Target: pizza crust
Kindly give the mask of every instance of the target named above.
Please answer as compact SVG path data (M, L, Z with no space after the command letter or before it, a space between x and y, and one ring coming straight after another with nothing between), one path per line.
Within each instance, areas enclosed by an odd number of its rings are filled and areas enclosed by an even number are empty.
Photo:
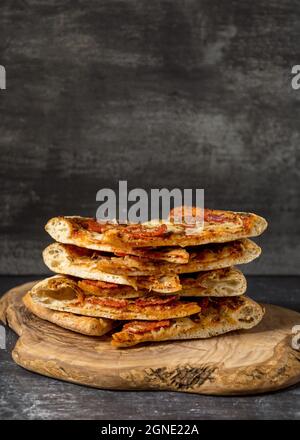
M190 274L186 276L181 276L180 281L182 289L175 293L182 297L193 297L214 296L218 297L235 296L241 295L245 293L247 286L246 278L241 271L234 267L220 269L194 274ZM103 297L126 298L134 298L149 296L149 291L141 289L136 290L129 286L105 283L94 280L85 280L77 279L75 283L83 290L85 294L90 294ZM169 293L164 293L161 295L169 295Z
M80 234L77 233L78 221L89 220L83 217L75 216L73 217L54 217L47 222L45 229L54 240L61 243L74 245L97 251L110 252L116 254L125 253L128 255L140 256L155 261L165 261L171 263L183 264L188 262L189 256L188 252L184 249L179 247L172 248L150 249L145 248L145 249L134 248L128 245L117 246L101 242L102 238L104 239L101 234L92 233L84 229L80 229Z
M96 280L123 285L131 286L135 289L144 289L161 293L171 293L176 292L181 289L180 281L178 275L162 276L140 277L112 274L104 272L99 269L96 261L89 257L76 256L69 245L65 245L58 243L53 243L43 251L43 259L48 268L54 272L86 279ZM82 248L81 253L85 251Z
M145 342L155 342L171 340L196 339L208 338L236 330L248 329L257 325L263 317L264 313L264 308L254 301L244 296L239 299L242 303L238 310L227 310L225 305L220 313L220 319L216 320L214 314L202 316L201 311L198 316L198 322L189 317L171 320L171 324L168 328L163 327L156 330L149 331L141 334L131 332L124 328L119 332L112 334L112 345L117 348L124 348L136 345Z
M147 279L137 277L142 277L151 276L157 279L162 276L167 276L172 277L178 274L189 273L225 268L237 264L244 264L253 260L259 256L261 252L261 248L248 238L227 243L202 246L192 251L189 262L185 264L173 264L162 262L158 262L154 263L149 261L131 257L108 257L98 252L59 243L54 243L48 246L43 252L44 263L55 272L90 279L105 281L113 283L130 285L134 287L139 287L139 280L145 283ZM153 285L155 280L148 279L149 290L174 292L173 288L180 279L164 279L167 290L164 290L164 285L158 285L158 290ZM171 286L166 286L168 281Z
M191 301L185 302L166 297L158 300L163 304L156 305L152 305L151 301L156 298L149 297L145 298L146 303L139 307L138 302L140 299L123 300L111 298L106 299L97 297L92 295L85 296L80 288L71 279L61 283L58 278L42 280L34 286L29 293L33 302L43 307L64 312L68 312L80 315L95 317L107 318L115 320L130 320L134 319L151 320L157 320L188 316L200 311L200 307L196 303ZM119 308L120 301L122 305ZM116 304L114 307L110 304Z
M93 219L86 218L78 216L68 217L55 217L49 220L45 228L48 233L57 241L68 244L73 244L79 246L101 251L114 252L118 252L123 251L134 256L134 248L142 247L178 246L183 247L201 245L209 243L221 243L249 237L254 237L262 234L267 227L267 223L265 219L255 214L251 213L224 211L205 210L212 213L211 220L204 223L204 228L196 234L189 235L189 228L184 224L180 225L174 224L170 221L155 221L149 222L139 225L141 229L144 228L151 231L157 225L161 225L165 226L165 233L160 236L137 234L132 232L132 225L127 226L118 224L117 223L109 225L109 229L99 233L82 226ZM223 216L225 221L218 220ZM213 220L215 215L216 220Z
M194 278L190 275L180 278L182 289L179 293L180 296L185 297L225 297L242 295L246 292L247 286L247 282L245 277L241 271L234 267L230 267L226 268L197 273Z
M98 318L76 315L72 313L52 310L33 301L31 294L27 293L23 298L23 302L29 311L41 319L46 320L66 329L82 334L92 336L102 336L114 328L117 323L109 319Z

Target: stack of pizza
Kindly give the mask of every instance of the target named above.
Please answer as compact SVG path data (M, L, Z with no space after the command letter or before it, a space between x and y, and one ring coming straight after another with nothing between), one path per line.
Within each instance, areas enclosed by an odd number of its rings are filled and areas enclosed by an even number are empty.
M56 242L48 246L43 253L44 262L56 275L37 283L24 298L24 302L31 312L41 318L73 331L92 336L110 335L112 345L119 348L132 346L144 342L205 338L240 329L247 329L257 325L264 315L263 307L244 295L247 287L245 276L234 265L245 264L257 258L261 252L260 247L248 238L260 235L266 228L268 222L255 214L204 209L204 228L191 232L191 225L185 221L179 224L174 221L174 209L166 221L155 221L139 224L119 224L115 222L99 222L94 219L79 217L55 217L47 223L46 230Z

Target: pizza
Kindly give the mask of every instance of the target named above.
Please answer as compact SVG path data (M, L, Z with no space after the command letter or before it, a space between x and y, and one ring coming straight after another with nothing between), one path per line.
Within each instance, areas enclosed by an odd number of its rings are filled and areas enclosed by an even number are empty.
M246 278L241 271L234 267L227 267L222 269L218 269L196 273L180 275L181 290L177 293L182 297L226 297L243 295L247 288Z
M61 274L69 275L81 278L102 281L112 284L132 286L135 289L145 289L151 291L162 293L171 293L176 292L181 289L181 285L178 275L150 276L139 277L113 274L104 272L98 269L96 262L92 259L90 255L86 255L89 250L73 246L65 245L58 243L54 243L46 248L43 253L43 258L45 263L53 272Z
M192 274L184 275L180 276L181 289L175 293L182 297L215 296L237 296L245 293L247 286L246 278L241 271L234 267L220 269ZM106 296L122 298L135 298L149 295L149 291L142 289L135 289L129 286L121 285L94 280L84 279L72 279L86 294L92 294L98 296ZM161 295L167 295L171 293L161 293ZM62 281L65 278L61 277Z
M42 319L48 321L61 327L81 334L92 336L101 336L107 333L115 327L118 323L112 320L104 318L97 318L86 316L82 316L67 312L63 312L51 309L43 306L34 301L28 292L23 298L23 303L30 312Z
M261 248L248 238L226 243L216 243L193 248L189 252L190 255L188 263L180 264L153 261L138 257L125 255L125 257L108 256L100 252L60 243L53 243L46 248L43 253L44 262L49 268L55 272L74 276L119 284L137 285L140 277L156 277L167 276L171 277L180 274L212 270L228 267L237 264L242 264L250 262L259 256L261 252Z
M238 296L245 293L247 285L244 275L236 268L230 268L221 269L195 274L190 274L179 279L183 288L175 293L181 297L201 297L208 296L217 297ZM42 282L41 286L46 285L48 290L61 292L67 290L76 291L79 296L86 295L96 296L105 298L120 299L148 297L153 295L153 292L143 289L135 289L131 286L121 285L94 280L73 277L61 275L56 275L47 279ZM165 293L160 296L173 295L173 293Z
M194 301L181 301L177 295L160 296L152 295L145 297L130 299L107 297L101 297L93 295L85 295L83 291L71 282L63 285L56 283L50 282L46 279L36 284L29 293L31 300L38 305L54 310L72 313L78 315L88 316L102 318L108 318L114 320L129 320L133 319L150 320L161 320L168 319L172 317L182 317L191 315L200 311L199 305Z
M55 217L48 221L45 228L51 237L58 242L77 246L104 252L109 252L118 256L131 255L157 261L165 261L171 263L183 264L188 262L189 256L188 252L184 249L179 247L143 248L136 248L123 244L120 246L99 241L99 231L103 228L95 219L82 217ZM107 224L108 230L111 224Z
M149 248L147 252L151 253L153 247L163 247L176 246L180 247L195 246L210 243L221 243L249 237L259 236L267 227L267 223L265 219L253 213L238 212L203 209L204 227L195 231L194 225L186 222L179 224L174 221L179 210L192 210L196 208L180 207L170 212L169 220L154 220L140 224L122 224L115 222L99 222L95 219L77 216L61 216L50 219L46 225L45 229L56 241L96 250L116 253L123 252L127 254L139 256L137 248ZM155 259L165 259L156 253Z
M112 334L112 345L117 348L124 348L129 347L146 342L156 342L172 340L195 339L209 338L235 330L249 329L257 325L261 320L264 314L264 308L256 302L245 296L240 297L222 298L202 298L197 301L201 308L200 312L194 315L182 318L172 319L167 319L159 321L147 321L135 320L124 324L122 330Z

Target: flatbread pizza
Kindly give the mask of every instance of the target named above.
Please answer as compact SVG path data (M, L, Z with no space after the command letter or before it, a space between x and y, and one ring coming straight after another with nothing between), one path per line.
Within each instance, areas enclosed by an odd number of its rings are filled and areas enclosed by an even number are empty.
M114 320L129 320L133 319L150 320L161 320L168 319L172 317L184 317L199 312L200 308L196 302L192 301L180 301L177 295L163 296L165 297L151 295L144 298L126 299L103 297L92 295L85 295L82 290L71 282L62 284L50 282L46 279L36 284L29 293L32 301L41 306L51 309L81 315L94 317L107 318Z
M28 292L23 298L23 302L27 309L36 316L66 329L82 334L92 336L102 336L114 328L118 323L110 319L102 318L97 318L77 315L69 312L64 312L50 309L41 305L34 301Z
M99 222L95 219L77 216L69 217L57 217L50 219L46 225L46 230L56 241L96 250L118 253L123 252L133 255L136 253L135 248L144 247L178 246L183 247L200 245L204 244L225 242L259 235L266 229L267 223L265 219L253 213L236 212L204 209L204 228L197 233L190 234L192 225L185 223L179 224L174 222L175 210L171 211L169 220L155 220L140 224L123 224L103 222ZM177 211L186 208L178 207Z
M178 247L162 247L158 249L146 248L135 248L125 244L119 246L99 241L99 224L95 219L82 217L55 217L49 220L45 227L46 230L53 239L61 243L74 245L99 251L113 253L116 255L133 255L137 257L147 258L148 260L159 261L165 261L171 263L183 264L188 262L189 258L189 254L185 249Z
M133 285L132 282L136 283L136 277L150 276L154 277L167 276L173 276L178 274L198 272L228 267L234 265L247 263L258 257L262 250L252 241L248 239L244 239L226 243L221 243L205 245L199 247L193 248L189 251L190 255L189 262L185 264L180 264L161 262L155 262L145 259L133 256L115 257L108 256L100 252L59 243L53 243L46 248L43 253L44 262L49 268L55 272L91 279L121 284Z
M181 291L177 292L181 297L201 297L205 296L220 297L238 296L244 294L247 288L246 278L241 271L234 267L227 267L225 268L192 274L180 275Z
M249 298L242 295L242 297L220 298L203 298L198 300L201 310L199 313L188 317L158 321L133 321L125 324L121 331L112 334L112 346L119 348L124 348L147 342L155 342L172 340L195 339L209 338L215 336L234 330L248 329L258 324L261 320L264 314L264 308Z
M245 293L247 286L246 278L238 268L231 267L193 274L184 275L180 276L181 289L175 293L182 297L222 296L237 296ZM121 298L134 298L143 297L149 295L149 291L142 289L135 289L129 286L113 284L95 280L83 279L74 279L78 286L83 290L85 294L90 294L98 296ZM164 293L163 295L167 295L171 293Z
M180 277L181 289L175 293L181 297L193 297L214 296L218 297L231 296L237 296L245 293L247 286L245 276L236 267L227 268L193 274L185 275ZM47 285L47 288L53 290L69 288L78 291L80 294L122 299L146 297L153 294L145 289L135 289L131 286L121 285L100 281L73 277L61 275L57 275L48 278L44 281ZM171 295L174 293L163 293L159 295Z
M54 272L81 278L106 282L112 284L131 286L135 289L143 289L160 293L171 293L176 292L181 289L180 279L178 275L150 276L139 277L113 274L107 273L98 269L97 264L88 253L89 250L68 245L63 245L59 243L54 243L46 248L43 252L43 258L46 265Z

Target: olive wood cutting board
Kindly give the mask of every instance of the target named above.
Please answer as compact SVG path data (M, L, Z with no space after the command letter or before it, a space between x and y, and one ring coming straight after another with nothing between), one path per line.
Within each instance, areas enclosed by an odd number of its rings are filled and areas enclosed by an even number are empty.
M99 337L84 336L64 329L34 316L23 306L21 297L36 283L32 282L13 288L0 299L0 318L20 336L11 356L17 364L31 371L62 380L104 389L127 390L169 390L202 394L225 395L261 393L287 387L300 381L300 351L292 348L293 327L300 324L300 313L273 305L265 305L266 313L261 323L253 329L233 332L206 340L190 340L166 342L134 347L127 349L116 349L111 346L109 336Z

